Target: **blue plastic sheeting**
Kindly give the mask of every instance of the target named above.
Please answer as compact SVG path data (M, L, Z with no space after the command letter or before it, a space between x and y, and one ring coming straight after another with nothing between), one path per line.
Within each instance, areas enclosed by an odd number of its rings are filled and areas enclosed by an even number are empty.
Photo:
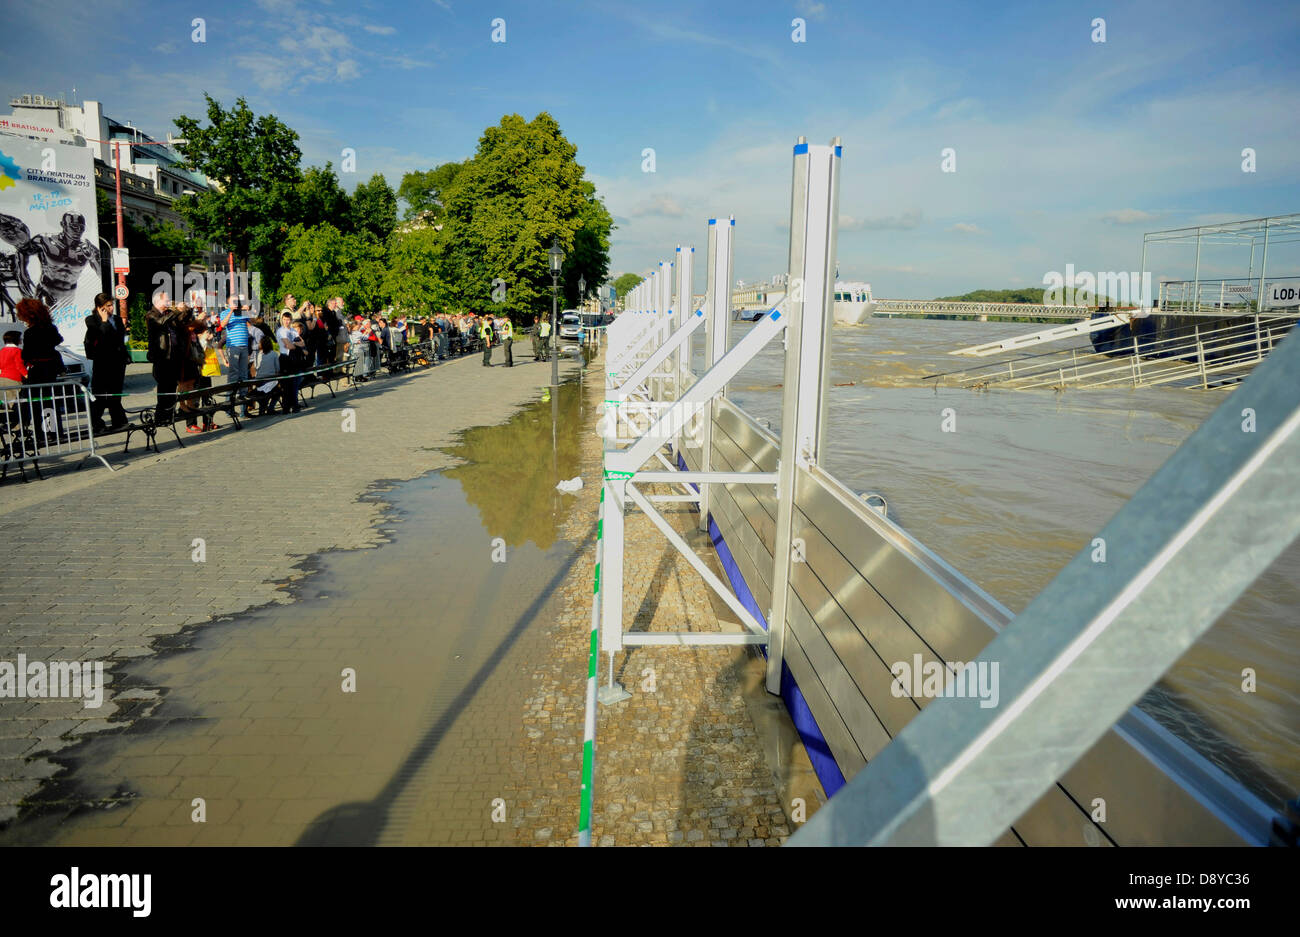
M846 782L787 664L783 660L780 686L782 699L803 743L815 772L828 798L834 795ZM768 624L742 575L724 538L710 513L708 520L708 533L729 582L739 601L766 629ZM684 471L688 468L680 453L675 453L677 466ZM698 492L698 484L689 485ZM765 646L761 649L766 657L767 650Z

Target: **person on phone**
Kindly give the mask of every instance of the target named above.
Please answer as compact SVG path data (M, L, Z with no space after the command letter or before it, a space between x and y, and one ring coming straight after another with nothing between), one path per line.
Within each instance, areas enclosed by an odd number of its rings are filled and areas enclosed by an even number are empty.
M129 356L126 345L126 332L119 317L114 314L115 300L107 294L101 293L94 298L94 313L86 317L85 354L93 363L91 390L94 399L90 406L90 415L93 432L97 434L120 429L128 423L122 402L125 371ZM105 428L103 417L106 407L110 413L111 425Z

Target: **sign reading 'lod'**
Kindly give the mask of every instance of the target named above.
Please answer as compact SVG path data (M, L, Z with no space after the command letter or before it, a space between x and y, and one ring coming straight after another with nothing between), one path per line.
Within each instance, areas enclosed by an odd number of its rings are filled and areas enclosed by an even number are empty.
M1276 283L1268 284L1265 291L1265 307L1283 307L1300 306L1300 284L1292 283Z

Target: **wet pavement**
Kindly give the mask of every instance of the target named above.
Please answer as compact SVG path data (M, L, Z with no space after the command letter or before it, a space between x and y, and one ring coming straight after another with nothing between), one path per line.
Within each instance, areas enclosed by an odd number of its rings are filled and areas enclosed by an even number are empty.
M462 465L409 481L378 485L362 499L378 516L377 547L323 552L306 557L285 577L277 600L247 612L196 623L153 638L149 652L115 664L109 718L89 737L64 739L56 773L23 801L20 816L0 832L2 843L137 844L325 844L503 842L519 812L521 721L530 660L544 640L550 600L575 552L557 533L558 478L575 474L577 386L562 387L556 399L527 406L502 425L468 430L459 443L436 453L436 461L462 460ZM74 702L39 701L26 706L75 706Z

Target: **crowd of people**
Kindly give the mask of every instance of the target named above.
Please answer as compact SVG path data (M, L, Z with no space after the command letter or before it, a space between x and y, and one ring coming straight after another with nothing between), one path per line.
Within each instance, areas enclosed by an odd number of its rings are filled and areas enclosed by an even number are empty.
M299 391L312 376L327 377L351 359L353 382L370 382L385 366L392 372L410 367L413 345L428 364L483 350L483 365L490 366L493 347L503 346L505 366L512 366L515 328L509 318L469 313L413 316L381 312L348 315L343 298L336 296L318 304L287 295L278 311L268 315L251 308L242 297L234 297L220 309L173 301L166 292L158 292L146 314L146 356L158 392L153 416L157 425L170 425L179 409L190 435L219 429L211 407L216 379L225 376L231 406L241 405L244 417L275 412L296 413L308 405ZM122 398L126 367L130 359L126 332L111 295L100 293L86 321L85 355L92 363L90 421L96 435L124 428L129 422ZM43 302L24 298L15 310L27 331L6 331L0 351L0 378L27 385L58 382L65 366L57 347L64 341ZM534 360L550 360L550 321L536 316L531 324Z

